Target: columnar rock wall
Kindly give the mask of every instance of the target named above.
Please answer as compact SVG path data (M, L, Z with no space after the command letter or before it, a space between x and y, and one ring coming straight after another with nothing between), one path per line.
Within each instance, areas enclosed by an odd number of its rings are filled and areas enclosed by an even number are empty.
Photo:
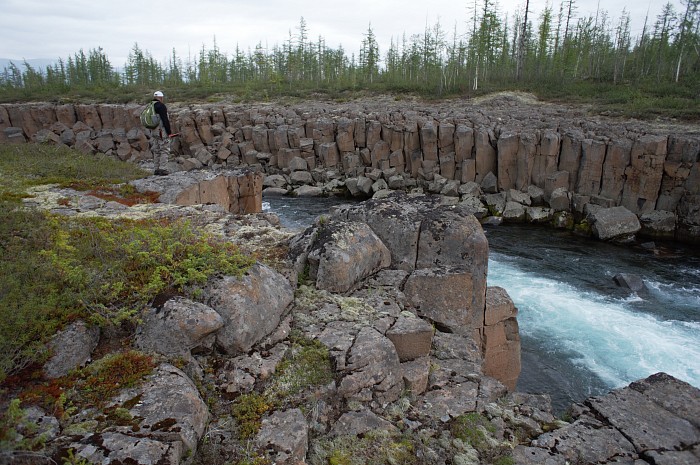
M438 192L450 186L476 182L486 192L526 192L533 187L544 190L544 204L565 202L569 209L580 214L602 207L624 206L643 220L663 222L663 235L669 238L700 241L700 131L697 127L665 126L590 116L580 109L550 105L505 96L481 103L462 101L428 104L382 98L341 104L306 102L291 106L275 104L239 105L219 104L170 106L172 125L181 135L173 148L180 155L171 166L173 170L249 166L279 177L279 187L289 190L302 185L316 186L347 182L347 189L354 195L369 195L383 188L400 189L419 187ZM141 128L138 118L140 105L77 105L30 104L24 105L0 105L0 143L33 141L67 144L85 152L102 152L133 161L148 159L150 131Z

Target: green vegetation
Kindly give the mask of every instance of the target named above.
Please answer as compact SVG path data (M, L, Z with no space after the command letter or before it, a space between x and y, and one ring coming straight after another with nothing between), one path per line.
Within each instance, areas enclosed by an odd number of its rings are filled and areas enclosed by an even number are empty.
M155 366L154 360L149 356L140 352L131 350L131 351L112 353L78 371L70 377L75 381L74 387L85 405L100 405L114 396L122 389L133 387L145 376L151 373ZM115 411L115 417L123 417L123 413Z
M328 349L318 341L306 338L297 331L293 331L289 338L292 346L264 388L262 394L256 393L245 394L239 397L232 406L232 413L238 424L239 432L242 439L247 439L254 436L259 431L262 417L271 410L282 407L288 408L304 406L306 397L313 388L325 385L333 380L333 371L330 360Z
M133 164L125 163L103 155L88 155L77 152L66 147L34 144L24 144L20 145L0 145L0 200L18 200L29 195L25 192L27 188L39 185L52 184L84 190L114 188L112 184L125 182L147 176L147 172Z
M495 429L491 423L484 417L476 413L469 413L455 418L451 426L451 432L453 436L469 444L477 450L485 449L488 444L487 439L489 435L493 433Z
M248 439L253 437L260 430L262 417L274 408L274 404L265 396L257 393L251 393L240 396L231 408L232 415L237 420L239 434L242 439Z
M331 439L319 440L310 453L310 463L327 463L331 465L393 464L409 465L423 463L416 455L417 446L414 442L414 438L390 435L383 431L373 431L361 436L341 436Z
M466 32L448 31L438 22L421 33L407 34L392 41L388 50L381 51L372 26L362 33L360 55L348 57L342 45L333 50L321 36L316 43L310 39L304 17L284 44L266 48L260 43L252 50L223 51L215 43L184 61L174 50L166 63L160 63L135 43L121 71L117 71L101 48L78 52L41 71L26 63L12 64L0 74L0 102L35 100L69 102L83 99L121 103L141 101L156 87L167 89L169 99L182 101L263 100L282 97L347 99L365 93L417 94L425 97L476 96L503 90L530 91L545 99L592 103L600 110L631 116L667 116L688 119L699 119L698 91L700 87L700 28L700 0L683 0L681 12L668 2L656 18L645 17L643 30L633 37L629 11L623 10L615 22L604 8L589 16L577 17L575 0L561 0L559 5L548 5L536 18L527 6L510 17L499 11L497 2L475 2L465 18L456 17L456 24L468 24Z
M133 326L141 310L160 293L173 290L196 298L201 287L210 276L219 273L241 275L253 262L252 258L241 254L233 244L196 230L190 223L147 220L141 221L67 217L21 208L19 198L28 195L21 190L29 186L51 182L94 189L109 189L115 181L137 177L138 170L126 164L106 160L89 162L74 152L58 148L30 145L22 147L0 147L0 274L3 278L0 282L0 380L46 358L45 341L65 324L78 318L84 318L103 325Z
M299 394L311 386L324 386L333 380L334 374L330 362L329 351L321 342L303 337L297 331L293 331L289 338L292 343L291 349L276 369L276 373L266 388L265 392L268 397L279 402Z
M66 420L76 411L95 406L101 407L122 389L136 386L146 376L151 374L156 365L152 356L133 350L108 354L84 368L76 370L63 377L43 382L29 381L19 395L19 399L25 404L35 404L62 420ZM128 423L131 419L127 409L122 407L113 407L105 412L111 423Z
M9 402L6 410L0 414L0 451L14 450L33 451L42 448L46 438L42 435L38 433L38 428L35 423L27 419L25 410L21 408L21 404L19 399L14 399Z
M513 459L510 455L510 447L507 443L503 445L493 438L496 428L487 418L477 413L467 413L469 414L461 415L454 419L450 426L450 431L453 436L461 440L475 449L479 454L482 461L498 465L508 465L513 463Z

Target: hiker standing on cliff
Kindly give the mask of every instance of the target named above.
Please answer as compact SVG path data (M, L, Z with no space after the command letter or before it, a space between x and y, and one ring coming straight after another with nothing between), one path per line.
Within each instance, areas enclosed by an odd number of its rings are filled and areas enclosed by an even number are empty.
M171 139L179 135L172 132L167 112L167 106L163 103L164 95L162 91L155 91L153 100L155 100L154 109L160 118L160 122L157 133L154 133L151 140L153 144L152 151L154 158L154 175L166 175L169 173L164 168L169 159L170 151Z

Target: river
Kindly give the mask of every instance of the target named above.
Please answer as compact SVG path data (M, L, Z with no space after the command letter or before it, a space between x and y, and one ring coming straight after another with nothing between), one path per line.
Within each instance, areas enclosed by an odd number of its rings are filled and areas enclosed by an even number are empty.
M695 248L673 244L659 244L653 249L637 246L611 244L540 226L518 225L485 226L489 247L488 285L505 287L517 307L522 346L522 368L517 389L524 392L550 394L555 412L562 413L574 402L579 402L589 396L602 394L659 371L663 371L700 388L700 251ZM343 201L336 199L282 198L265 198L264 209L278 215L283 225L291 228L302 229L311 224L314 218ZM636 294L616 286L612 277L619 273L630 273L642 277L646 288Z

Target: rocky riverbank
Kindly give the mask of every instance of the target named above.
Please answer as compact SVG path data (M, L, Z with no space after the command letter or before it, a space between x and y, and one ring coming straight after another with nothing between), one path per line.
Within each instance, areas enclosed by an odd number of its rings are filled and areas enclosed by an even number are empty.
M0 453L0 463L56 463L69 456L92 463L249 464L405 463L410 464L539 464L604 463L655 464L699 463L700 457L700 390L661 373L573 407L566 421L553 417L548 396L511 392L519 371L519 339L515 309L505 289L487 287L488 245L478 222L465 205L455 205L445 196L395 194L338 210L299 234L279 228L276 216L259 213L235 214L222 205L144 204L128 207L70 190L47 187L35 190L28 204L66 215L142 218L186 218L264 258L243 277L222 276L212 280L198 301L179 296L160 301L145 310L130 346L156 356L157 366L141 384L127 388L101 405L57 417L37 407L28 408L28 421L37 427L23 429L21 439L44 434L39 451ZM96 357L95 348L111 336L79 321L57 334L52 342L53 356L44 367L45 376L56 379ZM158 184L173 199L203 182L200 175L185 172L134 182L144 190ZM231 179L249 179L250 172L230 172L222 182L208 177L203 185L233 184Z
M483 101L454 101L429 103L385 97L341 103L305 102L294 104L235 104L169 105L174 128L182 134L173 149L177 155L167 168L171 171L248 167L263 172L268 193L303 195L341 194L367 198L387 190L418 191L443 194L474 204L475 213L482 210L503 220L541 222L594 235L602 239L625 239L633 235L696 242L700 239L700 132L696 126L662 123L647 123L587 115L583 109L542 103L521 94L502 94ZM65 105L37 104L33 105L0 105L0 142L22 143L30 141L64 144L89 153L101 152L138 163L149 159L150 132L139 127L139 105ZM626 226L617 230L611 224Z

